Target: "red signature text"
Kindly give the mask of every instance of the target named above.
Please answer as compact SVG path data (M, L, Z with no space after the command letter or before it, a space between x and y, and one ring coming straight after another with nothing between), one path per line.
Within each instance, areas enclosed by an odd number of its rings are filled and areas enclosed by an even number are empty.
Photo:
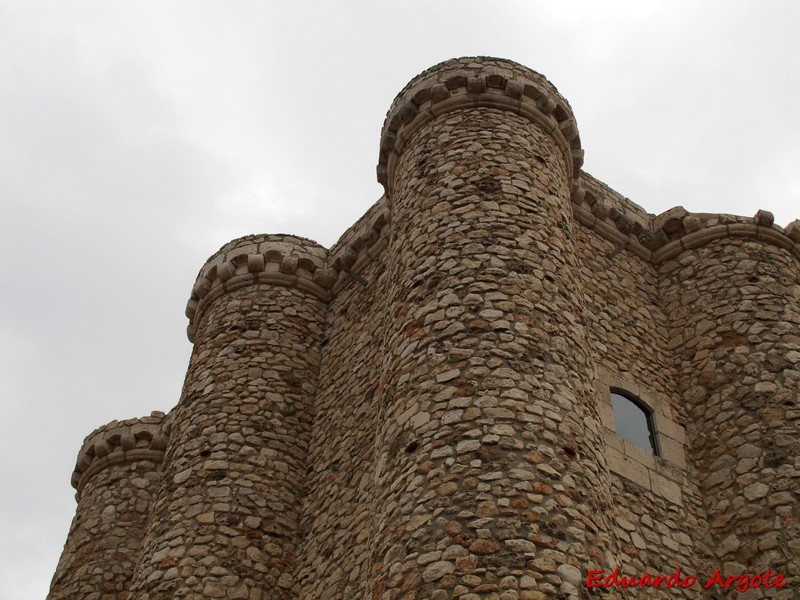
M688 588L694 586L697 582L697 578L689 574L683 574L679 568L670 575L652 575L648 573L630 576L620 574L619 568L607 573L604 569L588 570L586 582L587 588L608 588L612 587L633 588L637 587L672 588ZM734 589L740 593L755 588L782 588L787 586L784 575L775 573L768 569L764 573L756 574L745 573L734 576L723 576L717 568L702 586L706 589L717 587L723 589Z

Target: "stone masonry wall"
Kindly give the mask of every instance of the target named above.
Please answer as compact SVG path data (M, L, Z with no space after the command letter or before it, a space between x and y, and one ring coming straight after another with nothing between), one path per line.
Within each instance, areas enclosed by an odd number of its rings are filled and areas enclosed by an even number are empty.
M403 89L389 109L381 136L377 174L386 194L329 249L292 235L250 235L225 244L201 269L187 305L188 335L194 346L180 402L170 414L110 423L85 439L73 477L79 505L47 599L165 600L175 598L266 600L524 600L609 598L729 598L731 591L701 587L716 567L726 574L780 572L794 587L739 593L740 600L795 598L800 570L800 221L779 228L765 210L752 218L689 213L679 206L655 217L580 169L584 155L572 108L542 75L510 61L480 57L449 60L423 72ZM619 435L610 395L613 389L635 398L652 419L657 450L653 454ZM699 583L686 589L587 588L587 574L596 569L630 575L695 574Z
M53 579L49 600L82 598L88 600L123 600L127 598L135 565L138 558L153 495L158 484L169 428L163 414L155 413L149 417L112 422L94 431L84 441L72 479L77 491L78 505L59 564Z
M319 365L319 346L328 307L310 283L325 251L312 242L288 236L262 236L238 240L225 248L201 272L198 300L192 320L195 345L181 400L174 412L175 422L165 460L165 469L143 545L143 557L131 586L138 600L184 597L272 600L296 598L295 564L300 538L301 503L305 492L306 463ZM295 281L302 277L310 291L274 284L269 281Z
M687 574L709 573L708 529L696 469L686 462L682 447L665 457L670 432L657 420L657 438L662 448L662 456L653 456L616 434L609 396L612 388L624 390L640 399L657 398L661 405L652 408L670 415L672 421L686 425L686 411L677 392L667 318L662 311L658 290L659 277L651 264L619 248L617 244L579 225L576 234L582 279L588 306L588 338L600 372L596 388L603 410L608 458L611 466L614 519L619 543L617 554L608 566L630 574L671 574L677 567ZM592 187L597 201L612 207L618 200L586 178L587 187ZM665 590L647 597L675 598L676 590ZM682 591L686 598L695 598L698 592L696 588Z
M333 290L335 295L329 306L326 334L320 345L323 353L308 462L309 474L302 527L306 534L300 555L299 598L326 600L372 597L369 544L371 538L374 497L375 434L378 424L381 354L378 348L385 333L382 320L385 302L384 252L371 257L367 252L383 246L389 231L384 219L367 214L366 219L369 242L382 241L370 247L358 246L358 253L345 244L330 251L334 261L338 256L359 259L348 267L352 274L342 273Z
M768 568L794 577L800 574L800 458L798 392L800 377L800 269L796 258L784 249L756 240L721 238L662 265L664 277L663 296L672 321L672 343L678 352L680 388L689 418L687 429L689 455L697 466L717 560L728 574ZM755 593L751 597L792 598L793 590L764 596Z
M584 329L584 301L580 290L570 213L571 170L564 161L566 141L538 122L546 116L514 115L502 109L504 91L537 79L499 66L496 82L467 60L442 64L437 78L453 88L428 109L421 104L418 119L398 129L395 147L387 162L394 230L390 244L387 336L376 471L379 495L374 557L378 571L375 597L390 600L413 597L478 599L492 593L532 600L556 594L577 594L583 569L612 553L609 483ZM460 85L479 95L467 106L459 106ZM497 92L480 96L491 80ZM433 74L420 77L420 86L428 85ZM422 93L412 86L405 94L417 97Z

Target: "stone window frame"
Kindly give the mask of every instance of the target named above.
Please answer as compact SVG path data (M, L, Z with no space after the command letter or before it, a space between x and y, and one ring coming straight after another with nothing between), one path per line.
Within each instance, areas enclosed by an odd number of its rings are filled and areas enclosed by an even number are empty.
M678 505L683 505L682 489L686 480L686 430L674 420L669 398L633 380L627 372L613 372L598 368L597 404L604 435L607 462L611 472ZM611 399L611 390L623 393L627 398L635 398L640 406L649 411L658 455L654 454L619 435L616 430L616 424Z

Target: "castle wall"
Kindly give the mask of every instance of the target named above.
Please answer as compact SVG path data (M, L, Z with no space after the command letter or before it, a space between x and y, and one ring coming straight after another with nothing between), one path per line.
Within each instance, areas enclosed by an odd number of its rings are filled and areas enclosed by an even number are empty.
M685 432L687 414L677 390L673 367L675 360L670 344L669 323L662 310L658 291L659 277L652 265L585 227L577 226L576 235L582 280L587 300L588 337L598 369L598 380L595 387L603 421L607 456L611 470L615 533L619 541L618 551L606 568L619 567L622 572L630 574L671 574L678 568L688 574L709 573L709 533L696 468L686 459ZM653 455L618 435L609 396L611 388L624 390L649 406L654 414L659 455ZM650 597L672 597L681 592L689 599L697 596L697 587L683 590L665 590ZM617 199L595 187L596 201L619 206Z
M797 406L800 366L800 266L784 240L760 232L771 226L771 218L759 214L754 222L727 225L707 222L706 234L722 228L725 233L662 264L663 284L661 289L671 321L673 342L678 357L679 390L688 414L687 436L690 455L700 471L700 482L717 560L725 574L737 574L749 569L800 575L800 502L800 470L798 438L800 415ZM769 597L790 598L793 592L784 590Z
M596 592L607 598L630 597L620 587L588 590L588 570L618 568L623 575L696 574L698 583L687 589L649 589L635 595L650 598L721 596L727 591L701 591L704 580L718 565L726 575L775 571L789 578L800 576L798 392L800 380L800 220L783 230L762 210L753 218L689 213L679 206L655 217L580 170L583 152L570 106L546 78L514 62L467 57L439 64L414 78L394 100L382 132L377 173L386 193L329 251L295 235L254 235L229 242L203 265L186 308L193 351L180 402L170 415L114 423L87 437L72 479L80 502L48 600L77 597L152 600L180 597L261 600L448 600L582 598ZM609 391L622 390L646 408L655 426L655 455L619 436ZM790 598L794 590L751 590L744 598Z
M295 599L298 594L293 577L300 536L299 529L315 390L319 365L319 348L327 308L323 290L313 288L313 275L327 252L312 242L286 235L239 239L226 247L203 268L196 290L196 304L190 307L195 345L180 402L174 412L175 423L165 459L164 473L132 587L138 600L176 597Z
M78 505L59 564L51 584L48 600L67 600L82 598L96 600L123 600L127 598L153 496L160 476L162 460L167 441L163 415L155 414L150 417L113 422L98 429L87 437L81 450L73 480L77 491Z
M577 593L583 569L612 555L609 485L584 324L584 301L579 283L570 212L572 162L565 140L540 121L548 117L505 108L503 91L523 90L525 80L511 82L521 74L490 63L472 72L468 61L452 61L419 78L422 86L434 78L432 108L423 103L411 125L399 128L387 166L393 228L387 272L390 282L383 369L387 382L381 396L376 473L378 500L373 540L377 599L474 597L504 590L526 599ZM490 81L498 92L480 96ZM422 93L411 85L405 97ZM402 97L394 106L403 114Z
M373 500L374 496L375 435L378 425L381 355L379 349L384 333L383 321L386 281L384 274L385 252L372 259L362 250L359 262L350 266L357 277L343 273L333 290L335 295L329 307L326 333L321 345L323 351L309 459L309 476L302 528L306 533L299 559L299 598L326 600L372 597L369 543L372 533ZM332 256L346 253L333 251ZM378 229L369 228L377 235Z

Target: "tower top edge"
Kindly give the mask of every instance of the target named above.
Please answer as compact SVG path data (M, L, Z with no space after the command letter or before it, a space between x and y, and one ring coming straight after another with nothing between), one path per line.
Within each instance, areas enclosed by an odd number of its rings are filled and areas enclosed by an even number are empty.
M465 74L470 74L474 76L494 71L494 72L512 74L518 78L529 79L547 87L548 91L555 93L566 102L553 83L548 80L543 74L520 63L506 58L483 55L451 58L438 63L424 70L410 80L396 96L389 111L390 112L409 91L432 82L445 83L453 73L461 71Z
M78 455L71 482L79 495L90 478L109 465L142 460L160 461L165 450L172 422L172 416L156 411L145 417L128 419L120 421L115 420L97 428L85 438Z
M328 249L312 239L290 234L254 234L236 238L225 244L207 259L197 275L191 298L196 299L204 295L203 288L208 285L208 280L212 281L219 277L218 271L224 264L230 270L230 263L239 264L255 261L259 263L280 257L280 261L287 257L302 262L312 271L324 268L328 255Z
M384 186L387 198L391 196L394 163L416 130L440 116L458 110L481 107L507 111L520 115L537 124L556 141L563 154L570 179L577 180L583 161L583 153L577 127L571 106L554 85L540 73L511 60L484 56L475 56L450 59L428 68L412 79L395 98L390 107L382 128L377 173L378 181Z
M324 301L329 299L330 289L338 278L338 272L328 267L328 250L317 242L300 236L284 234L259 234L241 237L229 242L209 258L200 270L194 284L186 309L186 315L189 319L187 334L190 341L194 341L196 326L205 308L217 298L236 289L257 284L275 284L283 286L300 288Z
M219 256L234 252L238 254L241 249L290 247L299 249L312 255L318 256L323 259L327 256L328 250L318 242L312 239L292 234L280 233L263 233L261 234L250 234L233 239L221 246L219 250L210 256L202 268L201 272Z

